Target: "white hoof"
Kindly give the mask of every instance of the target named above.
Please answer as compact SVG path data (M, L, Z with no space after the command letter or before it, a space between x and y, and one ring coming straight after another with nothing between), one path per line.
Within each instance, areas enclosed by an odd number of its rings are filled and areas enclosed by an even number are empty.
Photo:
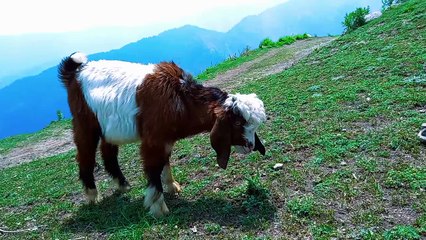
M97 189L93 189L85 188L85 193L87 200L89 204L94 204L98 202L99 201L98 196L98 194Z
M150 214L157 218L169 213L169 210L166 204L165 205L164 197L163 193L158 192L155 187L149 187L146 191L144 202L144 207L149 209Z
M131 187L126 181L126 184L124 185L120 185L119 180L116 178L114 178L113 181L115 186L118 191L122 193L129 192L131 188Z

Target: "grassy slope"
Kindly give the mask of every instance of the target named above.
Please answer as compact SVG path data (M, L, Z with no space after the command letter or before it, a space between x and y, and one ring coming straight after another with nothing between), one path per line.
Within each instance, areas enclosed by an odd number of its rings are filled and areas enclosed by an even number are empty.
M103 170L97 172L98 186L104 198L97 206L84 206L83 201L72 152L0 171L0 226L10 229L21 229L39 225L40 231L3 235L9 238L74 238L85 236L92 238L132 239L191 238L274 238L281 236L288 238L305 238L311 236L322 240L331 237L377 239L397 239L399 235L417 237L426 232L426 167L424 146L420 145L415 137L418 127L426 118L418 111L426 105L424 96L426 51L424 44L426 40L426 17L422 9L426 9L426 3L421 0L412 1L387 12L380 18L352 33L342 37L329 46L316 52L296 66L280 74L262 79L238 89L241 92L256 92L264 100L270 119L259 131L268 149L266 158L255 153L243 158L235 154L226 172L215 167L214 154L205 135L179 142L172 156L177 180L183 185L183 192L178 198L166 197L172 214L158 221L148 216L142 205L143 191L146 182L141 173L137 145L129 145L121 149L120 156L124 172L133 186L131 193L119 196L112 193L109 180ZM274 171L271 167L278 162L284 163L284 170Z
M63 121L58 121L52 122L49 126L38 132L31 134L26 134L18 135L6 138L0 140L0 154L7 154L10 150L24 146L25 146L31 143L35 143L45 139L59 134L65 130L71 128L71 120L65 120Z

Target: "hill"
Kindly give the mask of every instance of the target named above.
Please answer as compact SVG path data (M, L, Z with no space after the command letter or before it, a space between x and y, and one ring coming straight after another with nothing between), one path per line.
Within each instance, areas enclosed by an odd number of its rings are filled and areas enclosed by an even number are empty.
M255 16L248 16L230 30L228 34L236 38L243 37L249 46L255 46L266 37L276 40L285 35L291 35L303 33L308 33L312 35L324 36L331 35L340 35L343 31L343 27L341 23L346 13L353 11L358 7L370 7L371 11L376 11L381 9L382 2L377 0L369 1L370 0L353 1L325 0L324 1L299 0L297 1L289 1L267 10L260 14Z
M44 70L57 64L65 56L73 52L77 49L88 54L96 53L118 48L147 36L158 34L157 31L153 25L152 28L122 27L97 28L83 31L58 33L37 33L6 36L0 36L0 66L3 66L0 70L0 89L21 78L38 74Z
M117 49L129 43L137 41L144 37L156 35L160 32L156 29L166 29L166 24L160 24L156 26L134 27L113 27L97 28L83 31L56 33L37 33L7 36L0 36L0 76L0 89L18 79L28 76L35 75L48 68L55 65L66 55L78 50L89 54ZM294 9L307 9L306 1L293 1L283 4L269 10L257 16L251 16L250 20L246 19L232 29L232 35L240 42L245 43L249 38L244 33L249 32L257 37L250 43L245 44L255 48L261 39L267 36L278 37L276 33L286 35L307 32L322 36L328 34L341 34L340 22L344 14L358 6L372 5L372 9L379 4L379 0L368 1L349 0L345 1L336 8L336 0L327 0L308 8L307 15L297 11L288 11L286 5ZM318 19L308 15L314 10L326 16L324 24L320 25ZM310 22L317 22L313 29ZM216 63L214 59L208 63ZM294 26L295 18L298 23ZM241 49L244 45L239 47L237 51ZM223 47L219 49L227 49Z
M219 65L208 73L218 76L241 67L246 69L235 76L236 88L233 92L256 92L264 101L269 118L258 134L265 140L267 153L265 157L255 154L244 156L234 154L227 170L219 170L214 161L214 153L209 146L208 137L203 135L181 141L177 145L171 157L176 179L184 190L177 198L166 196L172 214L162 219L152 219L143 208L143 190L147 182L141 177L138 145L128 145L120 149L121 166L133 187L129 193L123 195L113 194L109 178L102 169L95 173L103 200L95 206L84 206L75 162L75 150L44 158L0 171L0 223L4 238L64 238L155 239L168 238L191 239L276 239L420 239L426 235L426 151L416 137L420 124L424 122L425 102L424 97L425 77L426 1L412 0L386 11L381 17L317 50L293 66L277 74L254 77L258 71L265 73L269 67L286 61L285 56L296 50L286 47L279 49L261 49ZM15 147L22 148L51 137L44 133L29 142L18 137L0 140L0 153L10 152ZM44 132L69 128L69 121L56 123ZM283 163L283 168L274 169L275 163ZM247 82L241 83L241 77L248 77ZM277 52L266 57L272 50ZM27 230L20 233L13 230Z
M270 9L257 16L252 16L244 20L228 32L224 33L208 30L189 25L167 31L155 36L143 39L126 45L122 48L90 55L90 59L114 59L145 63L155 63L161 61L173 60L188 71L196 75L205 69L229 57L242 51L245 47L256 48L262 38L282 36L289 34L308 32L313 35L327 35L327 33L338 34L342 32L341 22L345 13L352 10L357 6L367 5L367 1L345 1L337 4L338 8L333 8L336 4L336 0L325 0L318 4L309 4L305 1L291 1ZM56 67L51 67L35 76L31 76L20 79L7 87L0 90L0 139L11 135L33 132L44 127L57 118L56 112L60 110L66 118L70 116L65 93L56 76ZM57 54L63 52L58 46L69 48L74 45L74 49L62 57L80 49L75 49L82 46L93 50L99 39L105 39L105 31L99 33L95 31L80 39L72 34L66 35L52 36L47 44L49 48L44 52L46 42L40 41L32 56L24 57L20 54L12 54L13 58L9 57L10 64L22 58L21 66L27 66L26 61L30 60L34 63L45 65L44 60L45 55L60 58ZM0 57L0 62L6 62L2 60L8 51L16 51L16 48L5 45L0 49L5 48L4 55ZM64 36L68 36L72 44L62 44ZM109 44L116 41L114 37L105 42ZM377 6L378 0L369 3ZM106 46L100 43L96 47L101 48ZM80 42L86 38L86 46ZM303 9L303 11L294 11L294 9ZM8 62L3 69L8 69ZM129 34L128 38L135 37Z

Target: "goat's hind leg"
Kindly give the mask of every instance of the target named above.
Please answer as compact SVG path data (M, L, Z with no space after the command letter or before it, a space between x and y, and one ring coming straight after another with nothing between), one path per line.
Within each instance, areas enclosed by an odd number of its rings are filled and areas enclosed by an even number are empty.
M181 187L179 183L175 181L173 176L171 167L169 162L164 165L161 176L162 181L165 187L165 192L172 194L176 194L180 192L181 192Z
M110 174L113 179L113 180L117 185L117 189L121 192L126 192L130 190L130 185L124 176L119 166L117 157L118 155L118 146L116 145L111 144L107 142L102 137L101 146L101 151L102 159L103 159L106 171Z
M76 129L74 131L74 139L77 149L77 160L79 167L79 175L84 187L85 194L89 203L95 203L98 199L98 193L96 188L95 181L93 173L95 165L95 161L97 145L99 140L99 136L93 132L87 131L83 131Z

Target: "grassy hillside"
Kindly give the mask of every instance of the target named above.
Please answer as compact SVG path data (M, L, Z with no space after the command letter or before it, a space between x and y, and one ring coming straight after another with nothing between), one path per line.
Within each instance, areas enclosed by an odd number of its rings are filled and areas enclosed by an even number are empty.
M163 219L152 219L143 207L143 192L146 182L140 167L137 144L121 148L120 157L123 171L132 185L132 191L123 195L113 194L111 182L102 168L96 172L97 183L103 198L99 204L92 206L85 205L77 175L74 151L39 160L0 171L0 230L29 230L22 233L0 233L2 239L71 239L87 237L91 239L203 239L303 239L307 238L322 239L419 239L426 236L426 148L415 138L420 125L424 121L426 74L426 1L412 0L407 3L385 12L382 17L318 50L288 70L247 84L236 90L243 93L256 92L264 101L269 119L259 132L268 150L266 157L255 154L244 156L234 154L227 170L221 170L215 165L214 154L205 135L178 142L172 156L176 179L184 188L179 197L165 196L172 213ZM283 169L273 170L274 163L284 163Z

